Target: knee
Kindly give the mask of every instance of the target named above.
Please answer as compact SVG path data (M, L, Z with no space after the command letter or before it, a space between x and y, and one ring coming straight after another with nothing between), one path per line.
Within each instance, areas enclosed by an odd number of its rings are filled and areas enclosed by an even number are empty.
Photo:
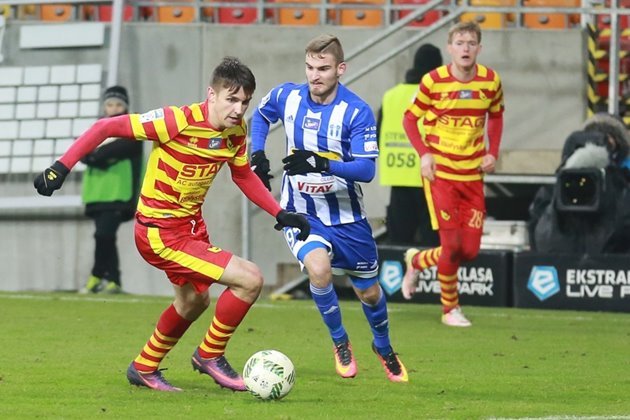
M210 297L208 292L197 294L193 293L182 296L177 299L174 304L179 315L188 320L195 320L207 309L210 304Z
M469 247L464 247L461 252L461 260L464 261L469 261L474 259L478 256L479 252L479 247L477 246L471 246Z
M455 247L449 248L443 247L442 250L442 254L441 258L445 258L448 263L451 264L457 264L462 261L462 248L460 247Z
M329 284L332 279L332 270L330 264L312 264L306 268L308 272L310 282L317 287L325 287Z
M242 288L245 293L254 300L258 297L262 289L264 281L262 273L260 269L257 265L253 263L248 261L244 267L244 275L242 284Z
M381 295L381 289L378 283L376 283L366 289L360 290L362 289L356 289L356 293L359 299L363 302L369 305L373 305L377 304L380 299Z

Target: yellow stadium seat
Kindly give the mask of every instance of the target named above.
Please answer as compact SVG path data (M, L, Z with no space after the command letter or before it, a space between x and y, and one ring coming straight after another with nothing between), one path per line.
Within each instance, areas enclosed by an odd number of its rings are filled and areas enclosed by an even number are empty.
M276 9L276 23L283 25L308 26L320 25L320 9L303 8L292 6L290 7L284 7ZM305 3L320 4L322 0L275 0L274 3Z
M491 13L485 12L475 13L471 12L469 13L465 13L460 16L460 21L464 22L467 21L475 21L484 29L498 29L505 28L509 22L513 20L512 15L501 13ZM516 0L470 0L470 6L486 6L507 7L515 5Z
M334 20L339 24L343 26L353 26L374 27L383 26L383 10L375 9L369 9L353 8L351 9L338 9L334 14ZM362 5L384 5L385 0L331 0L330 3L335 3L340 5L355 4L359 7Z
M181 2L183 6L161 6L157 7L157 21L163 23L187 23L195 21L195 9L191 6L184 6L192 1L190 0L175 0L177 3Z
M534 29L563 29L579 22L579 15L573 14L567 14L553 13L549 14L531 13L525 13L523 16L523 26ZM580 7L581 0L524 0L523 5L526 7Z
M73 6L65 4L51 4L49 5L42 5L40 8L40 16L41 20L46 21L67 21L73 18Z
M11 14L11 6L9 5L0 5L0 16L2 16L6 19L10 18Z

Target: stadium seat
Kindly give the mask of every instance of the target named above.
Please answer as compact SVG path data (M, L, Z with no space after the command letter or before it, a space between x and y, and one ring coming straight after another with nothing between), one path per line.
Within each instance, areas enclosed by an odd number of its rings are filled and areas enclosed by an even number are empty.
M384 5L385 0L330 0L331 4L347 5L352 4L357 6L359 8L346 8L336 10L332 17L334 17L333 21L343 26L351 26L374 27L383 26L383 9L361 9L360 6L365 5Z
M276 9L276 17L275 21L279 24L283 25L306 26L320 25L320 10L315 8L305 8L293 6L289 6ZM296 3L321 4L321 0L275 0L274 3Z
M433 10L421 15L406 26L419 27L429 26L441 18L445 13L444 11ZM429 0L393 0L392 2L393 6L400 5L421 5L427 3ZM403 18L412 12L411 8L406 10L394 10L393 14L392 23Z
M96 7L97 16L97 20L103 22L111 22L112 18L112 6L106 5L100 5ZM123 11L123 21L133 21L134 15L133 7L125 4Z
M610 28L611 19L609 15L597 15L597 25L599 29ZM619 15L619 25L621 29L626 29L630 28L630 15ZM618 7L626 9L630 8L630 0L619 0ZM604 2L604 7L610 7L610 1L608 0Z
M484 29L501 29L506 27L509 22L513 21L513 17L509 14L501 13L489 13L485 12L475 13L465 13L460 16L460 21L475 21ZM507 7L516 5L516 0L470 0L470 6L486 6Z
M565 29L580 22L580 18L578 14L568 14L554 13L550 14L530 13L523 14L523 26L527 28L538 29ZM523 6L528 7L580 7L582 0L524 0Z
M163 23L187 23L195 21L195 8L191 6L184 6L184 4L190 3L192 0L174 0L174 2L181 2L183 6L161 6L157 7L157 21Z
M233 7L217 7L217 22L223 24L247 24L256 23L258 19L257 7L243 7L235 6ZM257 0L220 0L225 2L242 3L255 3Z
M40 16L41 20L46 21L67 21L73 18L73 8L71 5L57 4L52 4L50 5L44 5L40 6Z

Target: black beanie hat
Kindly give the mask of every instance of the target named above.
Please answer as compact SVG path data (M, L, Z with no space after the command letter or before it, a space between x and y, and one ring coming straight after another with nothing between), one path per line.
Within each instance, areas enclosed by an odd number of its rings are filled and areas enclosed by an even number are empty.
M418 83L423 75L427 73L443 64L442 57L440 49L431 44L423 44L415 52L413 64L413 68L408 70L405 79L407 83Z
M127 91L125 87L119 86L111 86L105 90L103 97L103 101L113 98L115 98L123 102L127 107L129 103Z

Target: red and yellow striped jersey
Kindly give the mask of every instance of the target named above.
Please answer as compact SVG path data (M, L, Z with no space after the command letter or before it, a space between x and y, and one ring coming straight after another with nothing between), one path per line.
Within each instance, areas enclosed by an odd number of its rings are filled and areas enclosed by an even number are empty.
M414 102L406 110L419 118L424 117L425 135L423 140L434 156L436 164L436 176L447 179L466 181L478 180L483 177L479 169L482 158L486 154L484 136L487 114L493 115L502 113L504 108L502 88L499 75L490 68L477 64L475 77L469 82L462 82L454 78L450 72L450 65L441 66L426 74L422 79Z
M236 166L242 166L247 164L246 128L244 120L240 125L220 131L212 127L208 122L207 102L180 107L165 107L142 114L130 114L129 117L134 137L139 140L152 140L156 142L150 154L138 204L139 221L162 227L170 225L177 220L195 215L199 212L208 191L219 171L226 162Z

